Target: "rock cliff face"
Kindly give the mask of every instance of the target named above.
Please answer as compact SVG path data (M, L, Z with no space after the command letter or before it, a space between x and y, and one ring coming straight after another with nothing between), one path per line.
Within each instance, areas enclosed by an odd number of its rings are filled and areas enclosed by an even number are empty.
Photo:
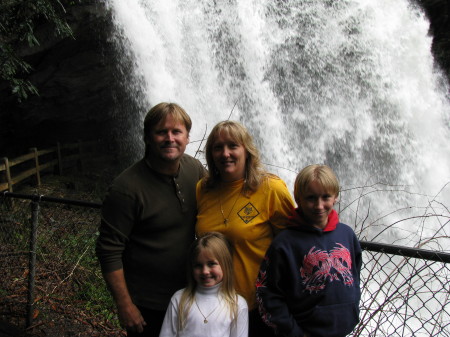
M111 132L120 124L120 130L127 130L127 120L134 116L119 118L115 112L126 106L128 111L133 111L133 104L123 87L126 71L118 71L118 52L110 42L111 21L106 10L100 2L96 4L73 6L68 13L68 20L74 32L75 39L71 38L58 39L54 37L49 27L43 26L37 33L42 44L36 48L24 50L22 54L34 69L28 78L38 88L40 95L31 97L23 103L18 103L5 83L0 83L0 157L6 156L13 157L23 153L31 147L43 148L55 145L56 141L64 142L73 142L77 140L111 139L112 147L118 148L114 141L121 137ZM450 77L450 5L447 0L417 0L420 5L424 7L431 21L431 32L434 37L433 51L442 68Z
M112 122L108 113L112 108L116 91L114 73L115 62L112 56L113 49L107 39L111 28L108 16L102 5L73 6L68 14L68 21L74 31L74 38L57 39L47 26L41 26L36 33L40 42L40 46L23 50L21 55L32 65L33 69L28 78L39 90L39 96L31 96L22 103L18 103L6 83L0 83L0 157L21 154L30 147L44 148L55 145L56 141L65 142L73 142L79 140L88 140L107 137Z
M425 11L430 21L430 33L433 37L433 44L432 49L436 60L447 76L450 80L450 1L446 0L418 0L419 3Z

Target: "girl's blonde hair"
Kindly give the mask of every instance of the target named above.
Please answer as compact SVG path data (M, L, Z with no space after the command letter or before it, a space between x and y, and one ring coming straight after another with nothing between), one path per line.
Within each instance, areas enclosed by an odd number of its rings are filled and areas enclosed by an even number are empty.
M215 141L220 134L224 133L230 137L235 143L242 145L245 149L247 156L245 166L245 180L242 193L243 195L248 196L252 193L256 192L263 180L268 174L263 168L260 157L260 153L255 145L252 137L245 127L241 124L239 122L226 120L215 125L208 137L205 149L205 154L208 167L208 175L203 181L202 187L206 190L215 188L220 183L221 179L219 171L215 165L212 154Z
M232 249L231 245L223 234L216 232L208 232L197 238L192 245L189 252L187 274L188 284L182 294L179 305L178 328L180 332L185 326L189 312L195 299L195 293L197 284L194 278L193 271L194 265L200 252L205 250L213 256L218 261L223 273L223 278L219 292L219 296L224 300L228 308L233 324L235 324L237 319L238 311L237 294L234 287L234 279L232 255Z

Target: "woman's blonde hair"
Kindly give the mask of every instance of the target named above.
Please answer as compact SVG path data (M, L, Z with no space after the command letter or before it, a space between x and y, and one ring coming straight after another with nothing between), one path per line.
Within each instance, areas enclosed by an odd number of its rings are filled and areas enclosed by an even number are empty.
M315 165L310 165L301 170L299 174L297 175L294 186L294 197L298 205L300 202L300 196L306 193L307 188L312 181L317 181L323 187L325 191L338 197L340 188L338 180L335 174L331 168L325 165L313 164Z
M232 254L232 247L224 235L218 232L207 232L196 239L192 245L189 252L187 274L188 284L182 293L179 306L178 328L180 332L185 326L189 312L195 299L195 293L197 285L194 276L193 271L196 260L200 253L205 250L214 257L218 261L223 273L223 278L219 292L219 296L224 299L230 313L233 324L237 323L236 322L238 311L237 294L234 287L234 278Z
M255 145L252 137L244 126L238 122L226 120L215 125L208 137L205 148L205 154L208 167L208 175L203 181L202 188L206 189L206 190L215 188L221 181L220 173L214 162L212 153L214 144L218 136L223 133L227 135L235 142L243 146L246 152L245 175L245 180L242 193L247 196L252 193L256 192L267 173L263 168L261 161L259 152Z

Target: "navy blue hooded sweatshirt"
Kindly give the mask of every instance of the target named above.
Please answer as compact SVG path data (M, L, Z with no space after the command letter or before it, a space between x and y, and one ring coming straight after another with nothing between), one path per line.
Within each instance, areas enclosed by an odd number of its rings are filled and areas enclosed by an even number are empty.
M303 337L305 333L313 337L343 337L350 333L359 321L361 250L359 242L353 230L348 226L339 222L338 216L335 210L330 213L327 226L322 230L307 224L298 207L289 221L289 226L274 239L262 263L256 284L257 290L256 294L259 311L266 324L273 327L277 336Z

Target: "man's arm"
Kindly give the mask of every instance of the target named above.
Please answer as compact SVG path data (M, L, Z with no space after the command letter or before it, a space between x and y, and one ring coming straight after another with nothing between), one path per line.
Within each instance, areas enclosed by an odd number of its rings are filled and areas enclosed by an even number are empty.
M123 271L123 268L115 271L103 273L103 276L112 295L118 310L119 320L122 326L128 330L140 333L143 332L144 327L146 324L139 310L132 300L127 287Z
M132 300L125 279L123 268L123 252L129 240L130 233L133 227L134 202L129 196L115 190L110 189L104 200L102 208L102 217L96 247L96 253L99 260L103 276L118 309L119 321L124 328L131 331L142 332L145 323L140 312Z

